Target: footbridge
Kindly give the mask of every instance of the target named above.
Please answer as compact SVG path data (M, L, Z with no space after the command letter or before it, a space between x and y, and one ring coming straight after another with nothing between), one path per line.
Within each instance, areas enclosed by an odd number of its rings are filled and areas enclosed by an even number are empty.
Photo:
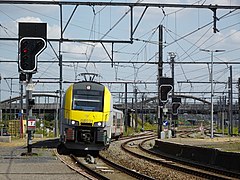
M57 93L33 93L32 96L33 96L35 100L35 104L32 108L33 114L51 113L53 114L57 113L57 112L59 108L59 94ZM182 104L179 110L179 113L206 114L210 113L210 102L204 99L190 95L180 94L176 94L175 97L183 98L182 99ZM6 113L10 115L10 117L14 116L15 117L20 112L21 106L21 96L17 96L19 97L10 98L1 102L0 105L0 109L2 110L2 114ZM158 97L156 96L157 97L148 98L143 101L140 101L136 103L138 104L132 103L128 103L127 106L129 110L133 109L137 109L140 113L141 112L143 108L146 112L146 110L151 113L156 113L156 108L158 104ZM125 108L125 104L121 103L113 105L117 108L124 110ZM23 96L23 111L25 114L26 110L25 96ZM190 99L193 100L193 103L187 103L190 102L186 99ZM171 108L169 103L166 107ZM216 108L217 105L213 107Z

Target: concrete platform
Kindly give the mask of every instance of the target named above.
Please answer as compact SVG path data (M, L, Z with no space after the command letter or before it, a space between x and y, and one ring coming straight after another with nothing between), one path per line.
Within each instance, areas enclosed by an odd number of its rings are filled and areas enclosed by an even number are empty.
M11 143L11 136L0 136L0 142L4 142Z
M21 156L22 153L26 153L27 149L22 146L15 146L11 147L7 146L0 146L0 180L41 180L43 179L48 180L53 180L57 179L60 180L64 180L69 179L67 180L87 179L85 178L69 168L64 164L54 155L53 150L54 146L56 145L56 141L49 140L48 142L39 142L33 145L32 152L38 154L35 156ZM48 144L52 146L47 147Z
M224 151L218 148L213 148L216 147L221 142L226 144L227 147L228 145L223 140L219 141L211 139L202 139L182 138L173 138L169 139L159 139L155 140L155 144L154 148L156 148L162 153L167 154L171 156L178 157L189 160L206 164L218 166L223 168L229 170L240 172L240 153L236 152L230 152ZM203 147L206 146L208 147Z

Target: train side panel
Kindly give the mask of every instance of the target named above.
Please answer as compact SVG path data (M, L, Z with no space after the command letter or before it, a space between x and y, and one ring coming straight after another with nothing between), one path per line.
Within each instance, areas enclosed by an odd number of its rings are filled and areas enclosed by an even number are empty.
M115 109L113 109L113 124L111 130L112 128L111 132L112 130L112 138L115 138L116 139L123 136L124 128L124 123L123 112L119 110Z

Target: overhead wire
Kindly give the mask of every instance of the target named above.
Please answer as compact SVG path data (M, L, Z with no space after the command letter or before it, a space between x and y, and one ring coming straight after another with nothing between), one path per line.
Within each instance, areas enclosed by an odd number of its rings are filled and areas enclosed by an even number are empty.
M136 55L139 55L137 52ZM147 42L145 43L150 43L148 42ZM142 52L141 50L140 53ZM152 59L151 57L150 60ZM186 52L188 52L187 50ZM95 30L94 31L95 33ZM146 46L145 45L145 47L146 47ZM184 53L185 53L185 52L184 51ZM142 66L143 66L143 65L142 64ZM140 66L140 68L141 68L141 67ZM138 70L139 70L139 69L138 68Z
M181 37L177 39L172 42L165 45L165 48L173 44L174 43L175 43L183 39L184 39L189 36L208 26L212 24L214 22L212 21L208 23L195 30L194 30L191 32L183 36L179 36ZM226 16L233 12L234 11L230 11L232 12L229 12L226 14L220 17L219 19L224 18L228 17ZM164 32L167 32L169 31L174 32L172 31L168 29L169 30ZM151 59L153 58L152 56ZM236 24L238 24L237 22ZM155 54L154 56L156 56ZM202 44L203 46L203 43Z
M152 32L147 41L144 42L145 44L139 48L138 52L134 55L137 56L146 48L147 44L151 42L152 41L150 41L156 32L158 28L154 28L153 30L152 28ZM148 62L152 60L150 58L147 62L146 60L146 63L144 63L140 66L138 70L140 70L143 66L144 68L144 65ZM162 12L164 16L163 17L160 24L161 24L164 19L166 15L165 16L165 12L162 7ZM133 56L129 62L131 62L133 60L134 56ZM143 35L142 36L143 38Z
M221 17L226 17L226 15L225 15ZM186 51L184 51L184 54L186 54ZM183 70L182 66L181 69ZM209 37L208 41L210 39ZM189 50L191 49L190 47ZM227 14L229 14L228 12ZM203 42L203 44L204 44L204 43ZM192 47L193 47L193 46L192 45ZM194 52L194 51L193 50L193 52ZM188 56L189 58L189 55ZM181 64L180 63L180 65L181 65ZM186 79L186 76L185 77Z

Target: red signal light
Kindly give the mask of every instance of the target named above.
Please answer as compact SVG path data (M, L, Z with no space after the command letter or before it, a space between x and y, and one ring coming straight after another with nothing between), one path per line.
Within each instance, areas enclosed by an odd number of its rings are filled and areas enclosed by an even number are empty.
M19 70L20 72L29 73L36 73L37 69L37 60L38 56L46 47L46 40L40 37L23 37L19 42L20 53L19 54Z
M28 49L23 49L23 53L27 53L28 51Z

